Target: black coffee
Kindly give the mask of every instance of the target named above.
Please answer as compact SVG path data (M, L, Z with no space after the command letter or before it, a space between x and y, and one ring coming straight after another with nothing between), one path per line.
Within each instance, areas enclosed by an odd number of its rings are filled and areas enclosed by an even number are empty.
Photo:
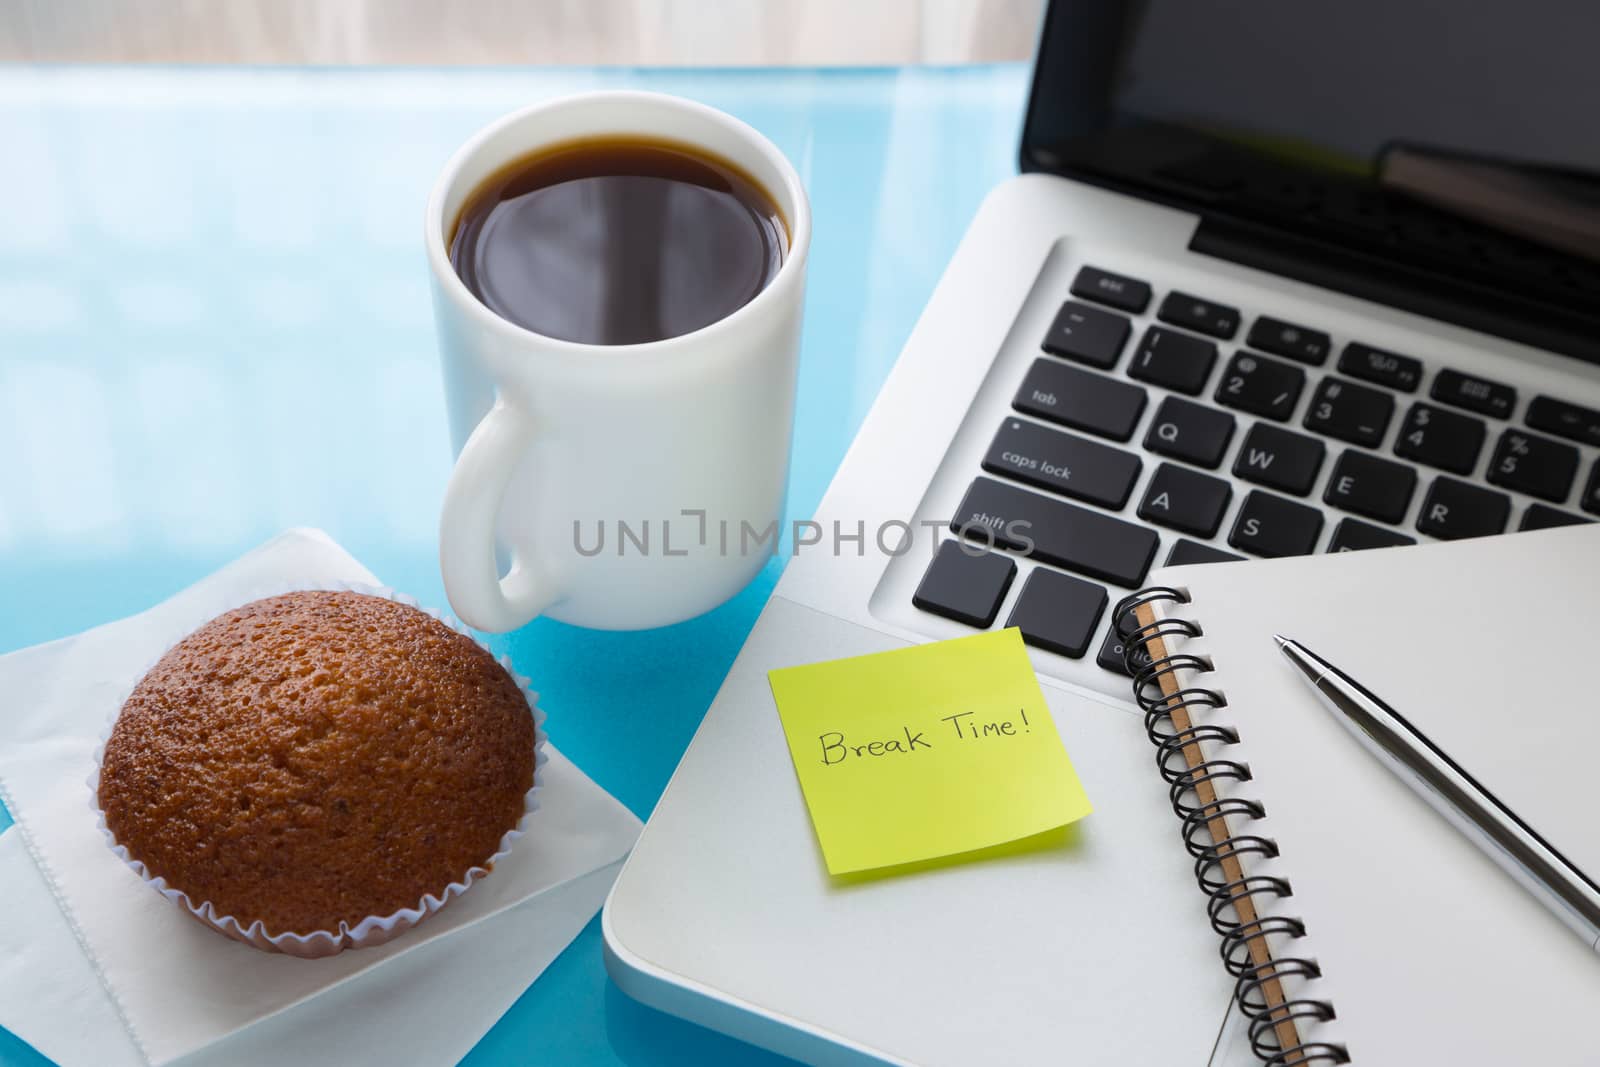
M755 181L732 164L692 148L671 142L613 138L570 142L518 159L494 173L467 199L450 236L450 258L457 273L474 295L499 315L539 334L587 344L616 345L650 342L685 334L720 320L753 299L776 275L787 251L788 233L775 203Z

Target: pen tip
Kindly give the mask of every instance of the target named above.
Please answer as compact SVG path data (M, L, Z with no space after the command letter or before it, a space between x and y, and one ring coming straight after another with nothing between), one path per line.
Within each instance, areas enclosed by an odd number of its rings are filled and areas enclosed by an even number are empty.
M1281 649L1289 644L1291 641L1280 634L1274 634L1274 639L1277 646Z

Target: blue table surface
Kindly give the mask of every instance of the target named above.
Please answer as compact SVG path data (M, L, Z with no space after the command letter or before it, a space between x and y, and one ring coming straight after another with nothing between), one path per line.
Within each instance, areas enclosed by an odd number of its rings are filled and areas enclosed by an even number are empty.
M796 164L811 194L815 220L788 510L793 518L812 513L983 194L1013 171L1027 70L1010 66L858 71L340 70L25 68L0 69L0 137L8 162L0 197L0 653L47 641L145 609L290 525L321 526L384 580L434 606L447 606L436 563L436 515L451 462L420 237L423 200L452 149L491 118L531 102L591 88L638 87L684 95L726 110L766 133ZM494 641L539 688L554 743L641 818L647 817L782 569L779 558L729 604L693 621L645 633L600 633L542 620ZM608 983L595 919L477 1046L466 1063L777 1064L767 1053L638 1005ZM30 1046L0 1029L0 1066L46 1063Z

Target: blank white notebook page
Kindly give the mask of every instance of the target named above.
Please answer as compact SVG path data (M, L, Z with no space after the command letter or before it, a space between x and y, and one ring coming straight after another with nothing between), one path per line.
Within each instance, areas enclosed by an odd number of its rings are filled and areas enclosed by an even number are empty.
M1285 954L1314 957L1324 973L1305 993L1334 1003L1337 1020L1305 1028L1305 1037L1344 1041L1357 1064L1591 1064L1598 1061L1594 1017L1600 1005L1600 957L1368 752L1325 709L1273 643L1275 632L1296 639L1352 676L1408 718L1591 878L1600 874L1600 674L1592 666L1600 650L1600 526L1585 526L1412 548L1157 570L1149 583L1187 588L1193 603L1163 606L1163 613L1198 621L1205 634L1172 646L1211 658L1215 670L1184 682L1223 691L1229 706L1198 718L1236 726L1241 741L1210 756L1247 762L1253 779L1230 791L1263 801L1267 817L1244 831L1276 839L1282 854L1270 869L1289 878L1294 894L1272 910L1304 918L1308 933Z

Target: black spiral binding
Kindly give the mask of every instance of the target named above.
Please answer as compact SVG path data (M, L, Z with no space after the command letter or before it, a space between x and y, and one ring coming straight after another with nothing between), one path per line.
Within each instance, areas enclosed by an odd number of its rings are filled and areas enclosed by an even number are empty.
M1216 724L1194 724L1180 731L1171 714L1181 708L1225 708L1227 700L1215 690L1191 686L1164 693L1161 682L1181 671L1210 672L1211 664L1200 656L1180 652L1154 657L1150 644L1160 638L1201 636L1200 626L1189 620L1169 616L1141 626L1134 613L1139 606L1165 601L1187 605L1187 593L1170 587L1151 587L1122 599L1113 612L1147 735L1157 750L1157 767L1168 785L1170 804L1180 819L1183 842L1194 861L1195 880L1208 898L1208 917L1221 939L1222 963L1235 980L1234 999L1247 1019L1251 1050L1268 1067L1306 1067L1313 1064L1346 1064L1351 1060L1344 1046L1325 1042L1303 1042L1285 1047L1278 1038L1277 1024L1328 1021L1336 1016L1330 1002L1300 997L1272 1005L1267 998L1264 984L1273 979L1317 979L1322 972L1312 959L1276 955L1264 964L1256 964L1249 953L1254 942L1271 937L1294 940L1305 935L1305 923L1294 917L1261 914L1245 923L1234 905L1244 899L1284 898L1293 895L1287 879L1252 875L1233 881L1224 873L1223 860L1253 856L1268 858L1278 855L1277 843L1257 832L1236 832L1241 823L1258 824L1266 815L1262 804L1232 795L1203 804L1196 789L1204 782L1251 780L1247 764L1206 754L1204 761L1190 768L1182 751L1196 741L1223 748L1239 743L1238 731ZM1229 820L1230 836L1215 841L1208 823L1219 814Z

